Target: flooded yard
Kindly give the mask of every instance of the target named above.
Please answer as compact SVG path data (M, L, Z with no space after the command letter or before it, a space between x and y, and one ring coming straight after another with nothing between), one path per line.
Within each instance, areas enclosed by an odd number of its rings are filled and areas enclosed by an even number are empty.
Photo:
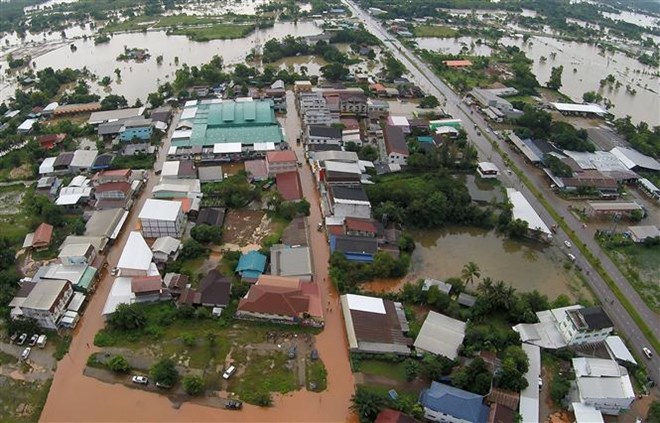
M552 299L563 293L575 297L575 283L569 272L563 266L566 257L558 247L518 241L510 239L493 231L475 228L453 228L412 232L417 244L412 256L412 263L410 272L403 280L377 281L364 284L363 288L368 291L396 291L406 282L428 277L443 280L452 277L460 277L463 266L471 260L480 267L482 278L487 276L496 281L501 280L522 292L537 290ZM476 286L467 288L473 290Z
M492 52L492 49L484 43L482 44L477 43L477 39L470 37L442 38L426 38L415 38L415 41L420 49L424 49L439 53L450 54L463 54L481 56L490 56Z

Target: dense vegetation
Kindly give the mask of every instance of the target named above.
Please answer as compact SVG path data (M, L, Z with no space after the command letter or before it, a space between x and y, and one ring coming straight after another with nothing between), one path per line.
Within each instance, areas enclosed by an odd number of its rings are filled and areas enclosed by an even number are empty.
M559 148L576 151L595 151L595 147L588 139L586 130L582 129L577 129L567 122L559 121L553 121L549 113L530 105L521 105L524 110L524 114L515 121L521 127L516 129L516 133L523 138L546 139L555 143Z
M644 122L642 122L636 126L631 122L629 115L628 117L615 120L615 126L618 132L623 135L630 144L636 149L645 154L656 158L660 158L660 126L658 126L651 128Z

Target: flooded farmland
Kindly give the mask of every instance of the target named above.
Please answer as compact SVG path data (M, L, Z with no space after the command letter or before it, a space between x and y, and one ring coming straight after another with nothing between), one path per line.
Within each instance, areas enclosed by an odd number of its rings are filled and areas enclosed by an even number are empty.
M443 54L464 54L482 56L488 56L492 54L492 49L484 43L484 44L477 43L477 39L470 37L442 38L429 37L423 38L416 38L415 41L420 49L424 49Z

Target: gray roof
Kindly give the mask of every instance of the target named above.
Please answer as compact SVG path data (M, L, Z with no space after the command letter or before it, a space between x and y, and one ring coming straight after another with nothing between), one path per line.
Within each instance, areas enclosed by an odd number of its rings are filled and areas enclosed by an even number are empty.
M125 210L120 208L113 209L99 210L94 211L92 215L86 224L86 228L85 235L90 236L98 236L111 237L116 227L120 222Z
M430 311L425 320L414 344L417 349L444 356L452 360L456 358L458 354L458 349L462 345L465 334L465 323L436 312Z
M64 288L70 283L65 280L44 280L36 284L36 285L27 296L21 307L37 310L49 310L55 302Z
M369 201L368 197L362 186L331 186L330 189L333 198L338 199L358 201Z
M119 134L124 124L124 120L117 121L109 122L99 125L98 130L98 135L110 135Z
M144 107L140 107L138 108L132 108L113 110L93 112L90 116L88 122L91 124L98 124L110 121L125 119L141 116L144 112Z
M313 273L311 262L311 257L309 247L304 246L292 248L278 243L271 248L271 274L279 276L311 276Z
M310 125L308 128L310 136L316 137L320 137L338 139L342 139L342 132L341 128L337 127L333 127L321 125Z

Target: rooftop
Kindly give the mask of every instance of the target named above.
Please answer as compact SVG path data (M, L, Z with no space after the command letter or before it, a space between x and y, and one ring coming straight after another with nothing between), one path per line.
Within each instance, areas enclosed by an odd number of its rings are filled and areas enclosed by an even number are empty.
M280 193L285 201L299 200L303 197L302 188L298 172L296 170L292 172L285 172L276 174L276 183L277 189Z
M334 201L341 200L345 200L363 202L369 203L367 195L363 188L360 186L351 187L353 186L330 186L330 192L332 197Z
M139 107L137 108L130 108L114 110L102 111L93 112L90 116L88 123L94 125L106 122L118 120L131 118L140 116L144 113L145 107Z
M145 241L140 232L134 231L129 234L129 235L126 243L118 262L117 267L121 269L125 269L145 271L146 272L150 267L153 257L153 253Z
M388 153L392 153L404 155L408 156L409 152L408 147L405 140L405 136L402 127L398 126L386 125L384 129L384 138L386 149Z
M433 381L430 388L423 391L420 396L420 402L423 407L452 416L457 419L470 422L479 423L486 423L490 409L483 402L483 396L466 391Z
M296 153L292 150L280 150L276 151L268 151L266 154L266 161L269 163L279 163L296 162L297 158Z
M452 360L457 357L459 348L462 344L465 333L465 323L436 312L430 311L425 320L414 344L417 349L429 352L438 355L442 355Z
M279 276L311 276L313 272L311 260L311 256L309 247L304 246L292 248L281 244L271 246L271 274Z
M181 211L181 203L178 201L172 201L153 199L147 199L144 204L142 209L139 214L139 219L148 219L168 221L176 221Z
M255 285L251 286L245 297L240 300L238 311L286 316L294 318L299 318L306 314L319 318L323 317L323 313L318 286L315 282L303 282L295 278L278 277L271 275L261 275Z
M335 139L341 140L342 136L342 132L341 128L322 125L309 125L308 130L310 136L315 137Z
M506 190L510 201L513 206L513 219L519 219L528 223L529 229L536 230L548 234L552 233L545 223L532 206L527 200L522 193L513 188L507 188Z
M63 280L45 280L36 284L27 296L21 307L37 310L49 310L57 299L62 291L70 282Z

